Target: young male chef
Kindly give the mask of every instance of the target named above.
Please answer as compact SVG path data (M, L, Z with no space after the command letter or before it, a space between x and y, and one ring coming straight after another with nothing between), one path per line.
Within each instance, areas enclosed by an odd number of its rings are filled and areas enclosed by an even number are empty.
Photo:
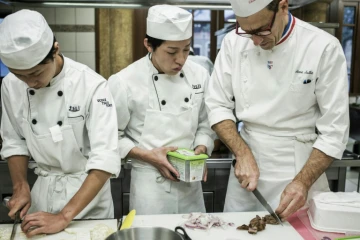
M210 124L222 141L231 149L236 159L236 164L230 175L224 211L245 211L264 210L251 192L256 188L263 194L265 198L281 217L285 219L305 204L307 198L314 190L323 191L329 190L327 180L324 172L330 165L334 158L340 159L347 143L349 127L348 96L348 84L345 57L339 41L333 36L294 17L289 13L287 0L230 0L231 4L236 16L237 28L225 36L221 49L217 57L213 74L209 82L209 88L206 94L206 103ZM236 119L243 121L244 125L239 136L235 123Z
M138 214L164 214L196 212L205 212L201 182L186 183L177 181L180 173L167 161L167 152L182 148L194 149L196 154L204 153L211 154L213 147L214 133L209 126L204 101L204 89L209 76L206 69L195 63L187 60L191 43L192 29L192 14L187 11L175 6L163 5L156 5L149 9L147 19L147 33L144 44L149 54L110 77L109 84L117 109L118 121L119 144L121 159L131 159L132 163L130 195L130 209L136 209Z
M21 227L28 237L38 234L59 232L65 228L73 218L113 218L114 214L109 177L119 175L120 164L117 146L117 126L116 111L106 80L84 65L67 58L60 54L60 47L43 16L37 12L28 10L21 10L6 17L0 25L0 58L11 72L3 80L1 92L3 113L1 123L1 134L3 139L2 158L7 160L13 185L13 194L9 205L11 218L18 211L23 219ZM35 172L38 177L31 191L27 179L27 169L30 155L37 165ZM27 231L35 226L35 230Z

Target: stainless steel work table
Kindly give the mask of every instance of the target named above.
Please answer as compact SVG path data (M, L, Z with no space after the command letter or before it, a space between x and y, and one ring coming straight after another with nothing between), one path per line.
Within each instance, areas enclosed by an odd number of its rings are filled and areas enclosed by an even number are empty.
M335 191L345 191L346 175L347 171L347 167L360 167L360 155L355 154L349 151L345 150L342 160L335 159L329 168L326 172L329 180L335 181ZM207 161L207 165L208 169L230 169L232 161L232 154L228 152L218 153L215 152ZM123 168L127 169L131 169L131 161L127 161ZM359 192L360 184L360 171L359 174L357 187L357 191Z

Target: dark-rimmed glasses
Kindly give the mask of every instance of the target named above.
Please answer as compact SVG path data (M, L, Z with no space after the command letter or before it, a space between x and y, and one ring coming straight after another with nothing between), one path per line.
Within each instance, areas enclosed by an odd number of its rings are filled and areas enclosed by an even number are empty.
M271 30L273 26L276 16L276 12L274 12L274 15L271 22L268 27L264 30L260 30L260 31L254 33L238 32L239 27L240 27L237 21L236 22L236 34L243 37L250 38L254 35L259 36L261 37L270 35L272 33Z

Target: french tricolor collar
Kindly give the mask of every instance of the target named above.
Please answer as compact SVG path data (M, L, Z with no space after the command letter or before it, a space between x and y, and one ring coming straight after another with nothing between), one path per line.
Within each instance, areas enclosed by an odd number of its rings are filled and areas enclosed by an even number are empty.
M288 13L289 19L287 26L286 26L282 36L278 43L275 45L278 45L284 42L289 37L292 32L295 25L295 21L296 21L292 14L290 12Z

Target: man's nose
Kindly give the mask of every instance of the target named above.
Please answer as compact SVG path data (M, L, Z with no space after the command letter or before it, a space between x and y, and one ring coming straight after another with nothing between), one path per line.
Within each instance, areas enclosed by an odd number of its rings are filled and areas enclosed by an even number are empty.
M255 35L253 35L252 38L253 41L255 46L261 45L260 44L263 42L263 38L259 36Z

